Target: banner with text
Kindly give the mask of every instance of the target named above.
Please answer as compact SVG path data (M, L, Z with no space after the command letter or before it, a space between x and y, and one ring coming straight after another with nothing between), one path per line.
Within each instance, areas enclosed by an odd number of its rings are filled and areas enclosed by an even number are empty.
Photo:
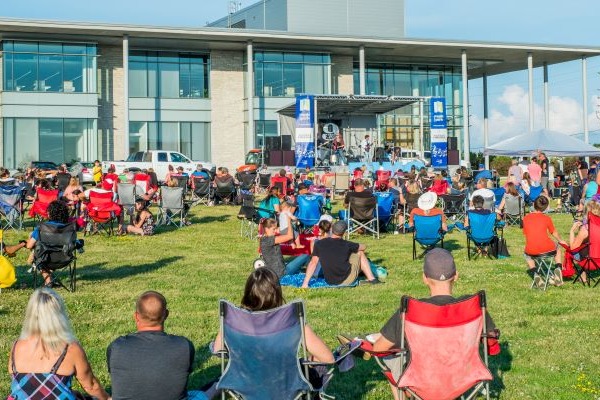
M309 95L296 96L296 141L295 146L296 164L296 168L313 167L315 158L314 138L315 130L314 122L315 116L314 97Z
M434 97L430 99L430 113L431 163L432 167L437 168L446 168L448 163L447 152L447 128L446 105L446 100L442 97Z

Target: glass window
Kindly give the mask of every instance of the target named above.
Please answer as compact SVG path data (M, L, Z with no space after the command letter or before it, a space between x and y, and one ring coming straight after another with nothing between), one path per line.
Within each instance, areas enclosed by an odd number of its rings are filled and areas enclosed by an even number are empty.
M130 145L129 154L147 150L147 122L130 121L130 131L129 135L130 139L129 141Z
M147 150L153 150L162 149L162 144L159 139L158 124L157 122L147 122Z
M279 136L277 122L276 120L255 120L255 147L260 148L267 144L265 142L265 137L272 137Z
M139 62L129 62L129 97L148 97L148 85L146 64Z
M187 163L191 161L189 160L182 155L178 153L170 153L171 158L172 162L183 163Z
M186 158L182 162L188 162L187 157L193 160L206 161L210 161L210 123L196 122L164 122L160 123L154 122L130 122L130 148L135 149L132 153L141 149L166 150L181 152Z
M39 119L39 154L43 159L40 161L51 161L57 163L61 163L64 161L63 134L63 119Z
M167 152L160 152L158 153L157 154L157 160L160 162L168 162Z
M4 52L4 69L11 72L4 74L4 90L25 91L58 92L83 92L92 93L96 91L97 74L96 69L95 45L77 45L46 42L5 42L3 46Z
M326 54L316 54L269 52L254 52L255 97L293 97L300 93L328 94L330 90L329 86L330 74L330 56Z
M160 125L160 133L159 133L161 149L166 150L179 151L179 123L175 122L161 122Z
M179 97L191 97L191 87L190 64L185 63L184 65L183 63L179 65L180 70L179 71Z
M179 68L178 64L172 63L159 63L159 70L160 92L159 96L169 98L179 98Z
M63 160L67 162L71 162L81 160L82 155L85 153L86 145L85 135L87 128L87 120L83 119L64 119L64 128L63 147L64 151Z

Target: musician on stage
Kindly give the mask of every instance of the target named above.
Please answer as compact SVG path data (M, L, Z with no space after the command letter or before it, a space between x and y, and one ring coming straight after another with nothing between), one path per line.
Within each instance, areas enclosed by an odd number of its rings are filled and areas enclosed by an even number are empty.
M345 152L345 144L342 133L338 132L335 137L332 144L334 154L337 156L337 161L338 165L346 165Z
M365 162L369 162L371 161L369 156L372 145L372 141L370 139L370 135L366 134L363 141L361 141L360 148L362 153L363 161Z

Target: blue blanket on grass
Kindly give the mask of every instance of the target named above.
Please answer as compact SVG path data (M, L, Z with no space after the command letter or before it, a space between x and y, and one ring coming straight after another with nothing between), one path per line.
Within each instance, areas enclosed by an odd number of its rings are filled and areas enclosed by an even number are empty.
M301 287L305 277L305 273L299 273L292 275L286 275L281 278L280 282L281 286L290 286L294 287L299 288ZM318 278L312 277L309 282L309 288L341 288L354 287L358 285L358 280L349 285L331 285L326 282L324 278Z

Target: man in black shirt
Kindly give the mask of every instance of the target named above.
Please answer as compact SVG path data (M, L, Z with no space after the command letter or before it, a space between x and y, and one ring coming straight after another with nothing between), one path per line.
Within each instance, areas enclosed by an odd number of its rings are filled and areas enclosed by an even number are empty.
M302 287L308 289L308 284L315 271L318 264L320 262L324 277L327 283L331 285L349 285L356 281L361 271L367 278L366 282L374 284L381 282L373 276L367 257L364 252L366 248L365 245L347 241L342 238L347 229L347 224L343 221L338 221L332 225L332 234L330 238L321 239L315 243L311 260L307 266L306 275Z
M186 388L189 373L192 371L195 351L192 343L185 337L168 334L164 332L164 322L169 314L165 297L160 293L153 291L147 291L138 298L134 316L138 332L119 337L108 346L107 353L107 360L112 386L112 400L132 400L136 399L153 400L176 400L189 398L202 399L211 399L215 394L214 384L206 393L197 391L187 392Z
M430 291L430 297L419 300L436 305L445 305L458 302L470 296L453 297L452 292L454 282L459 278L453 258L449 251L441 248L435 248L425 254L423 269L423 281ZM375 340L373 347L373 352L385 352L393 348L400 349L402 325L400 311L398 308L378 334L372 335ZM486 310L486 324L488 336L488 355L499 355L500 347L497 340L499 332L490 316ZM391 369L395 380L399 379L400 356L385 360L387 366ZM397 389L392 385L392 390L395 400L399 399Z

